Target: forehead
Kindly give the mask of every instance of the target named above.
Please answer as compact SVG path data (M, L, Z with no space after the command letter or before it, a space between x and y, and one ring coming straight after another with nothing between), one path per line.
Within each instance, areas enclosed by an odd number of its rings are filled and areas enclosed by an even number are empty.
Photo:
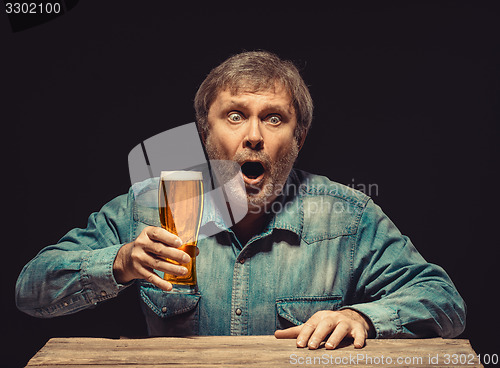
M221 108L228 107L232 105L239 105L249 107L253 106L256 107L271 108L273 107L278 108L291 115L295 114L291 96L287 90L281 85L276 84L273 86L256 90L252 88L244 88L240 87L236 89L230 88L221 89L216 95L214 102L211 107Z

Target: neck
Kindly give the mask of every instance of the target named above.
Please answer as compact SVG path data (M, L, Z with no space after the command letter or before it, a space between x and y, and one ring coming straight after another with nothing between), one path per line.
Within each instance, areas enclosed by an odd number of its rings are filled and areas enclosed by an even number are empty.
M248 202L248 211L243 219L232 227L232 229L238 239L244 247L252 237L262 232L272 216L272 205L279 195L275 194L275 195L267 199L266 203L260 206Z

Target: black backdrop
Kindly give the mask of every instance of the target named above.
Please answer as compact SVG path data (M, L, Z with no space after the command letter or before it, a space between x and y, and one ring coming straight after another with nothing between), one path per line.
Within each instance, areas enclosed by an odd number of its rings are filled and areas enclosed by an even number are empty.
M52 244L73 227L84 227L89 214L129 188L127 154L138 142L171 128L195 120L192 105L194 93L208 71L230 55L245 50L266 49L297 62L310 89L316 106L313 126L296 166L363 190L370 185L372 197L412 241L427 260L444 266L468 304L468 325L462 337L470 339L477 353L498 353L497 266L499 240L497 235L499 102L499 13L493 2L336 2L328 7L298 3L272 7L268 4L246 3L246 8L214 8L210 5L176 7L165 1L83 1L64 15L42 25L13 33L5 13L0 14L1 56L2 186L4 218L2 228L2 331L10 338L2 343L1 362L9 366L22 366L51 336L134 336L146 334L135 291L130 289L117 299L72 316L42 321L23 314L14 307L14 285L21 268L45 245Z

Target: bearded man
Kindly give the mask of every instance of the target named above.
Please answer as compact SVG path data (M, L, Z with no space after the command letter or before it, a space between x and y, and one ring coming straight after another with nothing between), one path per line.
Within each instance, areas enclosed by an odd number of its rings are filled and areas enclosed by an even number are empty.
M313 104L307 87L294 64L268 52L246 52L231 57L211 71L198 90L195 99L197 127L210 160L228 160L236 162L241 169L248 212L242 220L229 227L210 209L203 214L203 223L210 223L219 228L219 232L198 242L200 255L197 260L198 290L192 294L172 292L172 285L153 270L173 275L185 275L189 256L178 248L183 240L151 222L150 217L135 209L134 192L116 198L90 217L87 229L73 229L57 244L46 248L24 268L18 280L16 299L19 308L29 314L41 317L51 317L75 312L116 296L123 288L138 285L149 333L154 336L213 335L264 335L274 333L277 338L295 338L299 347L318 348L324 340L326 349L335 349L345 337L352 338L357 349L363 347L367 338L428 337L432 336L455 337L463 331L465 324L465 304L443 269L424 260L407 237L403 236L376 204L366 195L321 176L314 175L292 168L312 122ZM180 265L167 262L165 258L177 261Z

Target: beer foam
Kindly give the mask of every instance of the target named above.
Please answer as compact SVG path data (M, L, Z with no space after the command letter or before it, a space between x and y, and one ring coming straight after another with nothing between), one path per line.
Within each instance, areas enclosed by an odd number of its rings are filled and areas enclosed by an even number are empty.
M161 171L161 179L163 180L178 181L199 180L203 180L202 176L202 172L198 171Z

